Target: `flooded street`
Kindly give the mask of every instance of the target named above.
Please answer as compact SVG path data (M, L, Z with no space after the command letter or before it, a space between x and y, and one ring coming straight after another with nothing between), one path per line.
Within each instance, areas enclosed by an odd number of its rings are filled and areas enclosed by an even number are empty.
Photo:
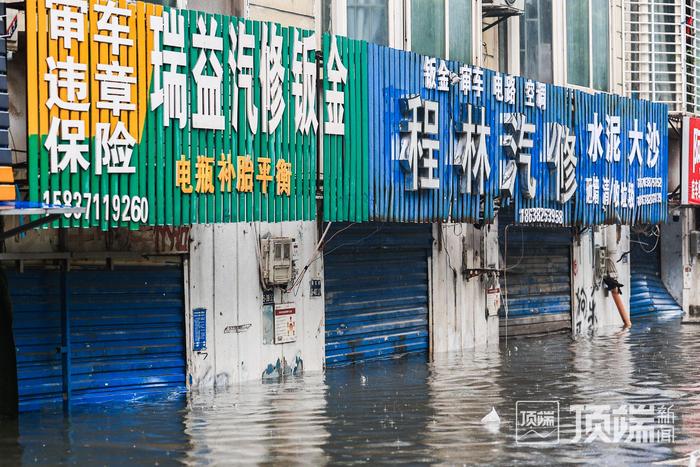
M1 462L12 464L52 464L207 465L296 462L310 464L371 462L531 464L580 463L620 465L677 459L700 447L700 369L698 365L700 327L673 320L638 319L631 331L609 330L573 341L567 334L527 339L511 339L499 349L440 358L429 364L422 357L414 357L329 370L325 375L318 374L268 383L252 383L228 391L194 394L176 393L125 403L75 408L70 418L51 412L27 413L20 417L18 437L5 421L3 426ZM572 443L576 429L575 413L568 410L573 404L602 404L616 408L623 404L673 405L675 442L662 444L585 442ZM516 402L520 400L558 400L560 408L560 444L546 446L515 444ZM501 417L501 426L484 426L480 421L494 406Z

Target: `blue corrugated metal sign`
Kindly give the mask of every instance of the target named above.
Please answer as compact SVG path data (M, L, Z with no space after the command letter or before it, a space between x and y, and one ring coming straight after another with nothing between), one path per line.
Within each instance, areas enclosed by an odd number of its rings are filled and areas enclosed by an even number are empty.
M193 311L193 351L201 351L206 350L206 308L195 308Z
M325 217L329 220L384 220L409 222L450 221L480 222L493 220L497 206L514 204L516 223L572 225L656 223L665 221L667 173L667 106L605 94L590 94L455 62L336 37L325 38L326 48L336 51L347 71L348 90L344 95L344 131L338 131L338 101L330 68L326 70L324 126L333 125L333 139L326 146L328 154L324 154ZM357 148L366 148L367 161L353 162ZM354 114L363 100L368 100L367 113L359 118ZM369 205L369 215L355 205L358 200ZM338 69L337 60L329 65Z

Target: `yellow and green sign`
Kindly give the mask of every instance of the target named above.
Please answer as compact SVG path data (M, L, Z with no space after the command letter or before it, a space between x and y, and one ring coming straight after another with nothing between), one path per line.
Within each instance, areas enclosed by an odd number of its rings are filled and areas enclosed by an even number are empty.
M226 16L163 7L142 2L78 0L27 0L29 173L29 201L85 207L85 212L61 219L60 226L103 227L155 225L250 221L280 221L313 219L315 215L317 117L316 112L316 39L311 31Z

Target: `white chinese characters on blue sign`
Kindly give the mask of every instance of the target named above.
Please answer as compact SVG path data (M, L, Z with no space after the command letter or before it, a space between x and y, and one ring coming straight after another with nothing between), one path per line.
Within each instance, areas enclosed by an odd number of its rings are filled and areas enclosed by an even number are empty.
M435 190L438 200L449 199L450 204L431 204L442 210L438 217L448 217L456 211L471 210L469 216L487 220L493 217L495 199L502 205L515 204L517 222L579 224L660 222L665 218L667 149L666 106L604 94L589 94L433 57L420 57L419 61L410 62L417 70L407 70L409 76L421 76L418 80L400 80L390 84L397 106L385 109L387 121L394 122L389 129L397 140L388 146L391 160L399 161L400 175L410 205L412 198L420 208L422 198Z

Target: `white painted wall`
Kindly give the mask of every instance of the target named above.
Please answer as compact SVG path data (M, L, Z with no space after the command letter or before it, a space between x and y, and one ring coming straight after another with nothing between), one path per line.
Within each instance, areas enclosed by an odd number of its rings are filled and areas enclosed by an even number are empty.
M684 313L684 321L691 321L698 322L697 312L700 305L700 273L700 263L697 257L690 257L690 250L689 235L692 230L696 230L696 216L698 215L695 209L691 208L682 208L680 218L680 226L681 230L680 243L682 253L684 272L688 277L681 276L683 285L682 294L682 306ZM662 274L664 274L664 281L668 286L666 271L674 270L678 269L677 258L674 258L673 254L666 254L662 248ZM664 241L663 234L662 230L662 241ZM692 316L690 313L692 309Z
M181 0L180 7L189 9L242 17L253 20L277 22L285 26L291 26L314 30L320 22L321 0Z
M254 20L278 22L286 26L293 26L308 29L315 29L316 3L320 4L320 0L247 0L247 7L246 18Z
M244 15L245 0L181 0L177 3L179 8L185 8L191 10L196 10L214 14L220 14L243 17Z
M287 222L278 224L256 223L193 225L189 264L187 273L189 294L186 312L187 333L188 385L194 388L221 387L244 381L278 375L274 370L270 375L265 371L280 367L283 371L317 371L323 369L324 347L324 297L309 297L309 280L323 278L322 258L311 264L297 292L282 293L278 288L275 293L275 303L292 303L296 306L297 328L297 341L292 343L263 345L262 292L259 277L256 241L265 235L293 237L297 241L296 266L300 270L314 257L317 235L316 222ZM192 312L193 308L207 308L207 350L202 352L192 352ZM251 325L248 329L238 333L225 331L226 326Z
M683 303L683 274L684 264L688 259L688 253L684 247L683 220L674 221L671 216L667 223L661 225L661 233L659 244L661 259L661 276L664 284L675 300L679 303Z
M610 326L621 326L622 322L612 297L606 290L604 285L595 276L595 252L597 246L606 247L615 264L619 282L623 283L622 296L625 307L629 312L630 306L630 268L629 255L625 255L630 249L630 231L628 226L602 226L596 229L587 229L574 240L572 260L572 333L575 335Z
M694 260L690 258L688 233L693 229L694 222L692 209L684 209L675 211L678 215L678 220L673 219L673 211L669 212L667 223L660 226L661 234L659 247L661 256L661 276L664 283L675 300L686 310L690 304L696 303L693 299L694 292L690 290L684 291L684 270L688 268L693 269ZM681 184L681 142L673 130L669 128L669 152L668 187L669 193Z
M462 274L463 260L463 250L467 268L483 268L491 262L494 268L498 267L497 226L485 226L480 230L469 224L433 224L433 248L430 272L431 280L430 304L431 308L431 324L430 328L431 346L434 355L497 344L499 338L498 317L495 313L487 317L485 286L478 276L466 281Z

